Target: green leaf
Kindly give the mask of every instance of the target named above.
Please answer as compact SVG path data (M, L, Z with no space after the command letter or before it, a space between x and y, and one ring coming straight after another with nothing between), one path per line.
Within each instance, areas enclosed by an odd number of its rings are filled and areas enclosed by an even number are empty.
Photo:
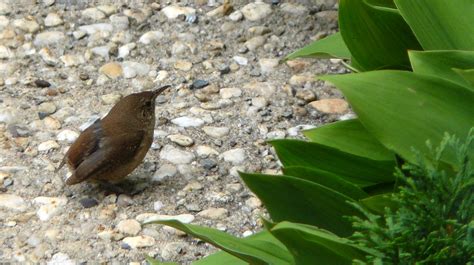
M359 203L366 208L381 215L385 214L385 208L387 207L393 210L397 209L397 205L391 198L391 194L389 193L385 193L387 194L382 194L376 195L362 199Z
M364 128L358 119L351 119L353 120L339 121L317 128L308 130L303 132L305 136L309 138L313 142L332 147L345 152L375 160L394 160L394 154L386 148Z
M418 42L408 26L396 9L384 8L369 4L365 1L361 0L340 0L339 9L339 23L340 31L345 43L351 54L359 66L356 68L366 71L371 70L388 68L393 69L410 69L410 64L408 58L407 50L422 50Z
M472 0L459 0L455 1L437 0L394 0L400 12L412 29L424 50L451 50L455 49L462 50L473 50L474 36L474 5Z
M161 224L170 226L176 228L213 245L251 264L293 264L293 260L291 256L282 244L267 232L260 232L264 233L257 236L243 238L237 238L216 229L189 224L184 224L175 220L168 220L166 221L158 221L150 222L150 224Z
M469 88L474 91L474 69L461 69L453 68L453 72L454 71L464 79L468 84L467 88Z
M205 257L200 260L192 262L193 265L214 265L218 264L235 265L248 265L249 263L238 258L224 251L219 251L215 253Z
M287 167L283 168L283 173L286 175L291 176L313 182L339 192L355 200L361 199L366 197L369 195L356 185L351 183L336 175L329 172L312 168L294 166L292 167Z
M459 74L459 69L464 69L466 70L474 68L474 51L461 51L427 51L425 52L409 51L409 55L413 70L416 73L429 75L445 79L466 87L472 88L472 83L468 80L466 80L462 74Z
M473 106L474 98L474 92L466 88L440 78L408 72L388 70L353 74L325 76L323 79L331 82L341 89L357 114L363 126L383 144L389 149L399 154L404 158L413 163L417 163L416 155L412 151L412 147L423 153L428 151L425 143L428 139L433 143L440 142L445 132L464 138L473 124L474 110ZM446 149L442 161L452 165L456 165L456 159L454 149ZM473 149L470 154L474 154Z
M274 147L280 160L285 167L296 166L307 167L330 172L339 176L350 182L360 186L367 186L383 182L394 181L393 173L395 165L394 161L379 161L357 156L323 145L316 143L297 140L286 140L274 140L270 142Z
M339 237L324 230L314 227L306 225L287 222L281 222L274 227L271 231L272 234L285 244L295 259L295 264L333 264L342 265L346 264L351 265L353 259L364 260L368 253L380 255L374 252L352 244L349 240Z
M344 218L344 216L360 215L360 212L346 202L354 200L336 191L315 183L285 175L271 175L240 173L241 177L249 188L260 198L266 207L273 221L278 222L287 220L289 221L314 225L331 231L341 236L349 236L353 231L351 222Z
M150 265L179 265L179 263L171 262L161 262L149 256L148 257L147 255L146 260Z
M308 45L286 56L284 60L290 60L303 57L324 58L335 58L350 59L351 55L344 42L339 32L332 35L326 37L320 40L315 41Z

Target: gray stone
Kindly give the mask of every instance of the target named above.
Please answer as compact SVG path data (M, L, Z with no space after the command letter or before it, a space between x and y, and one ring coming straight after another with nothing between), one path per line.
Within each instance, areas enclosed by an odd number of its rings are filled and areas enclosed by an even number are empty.
M150 247L155 245L155 239L149 236L147 236L141 235L143 236L127 237L125 238L121 241L131 247L133 249L141 248L146 247Z
M63 21L59 14L55 13L49 13L44 20L44 23L46 27L52 27L57 26L63 24Z
M45 31L47 32L42 32L36 35L34 42L34 46L38 46L57 45L65 41L65 36L63 32L59 31Z
M181 127L199 127L203 125L204 123L205 122L201 119L193 117L184 116L182 117L176 118L171 120L172 123Z
M184 7L175 5L171 5L166 7L161 10L168 19L176 19L179 15L183 15L185 16L193 14L195 14L196 10L194 8L188 7Z
M152 178L152 181L159 182L160 182L167 178L173 177L177 173L177 169L174 165L168 164L164 164L155 172Z
M174 164L188 164L192 162L195 158L194 154L186 151L181 150L176 148L171 145L167 145L161 150L160 154L160 158L164 160L166 160Z
M141 231L141 226L139 222L133 219L126 219L128 220L123 220L118 223L116 229L117 227L118 232L122 233L122 234L135 236L136 235Z
M234 56L233 59L237 64L244 66L248 64L248 59L244 57L240 56Z
M99 20L100 20L106 17L106 15L98 9L94 7L90 8L88 8L82 11L82 16L88 19L90 19L94 21Z
M21 197L14 194L0 194L0 208L9 210L13 211L22 212L26 210L28 206L25 200Z
M168 139L173 142L181 146L186 147L193 145L194 141L193 139L187 136L176 134L175 135L171 135L167 136Z
M241 11L246 19L252 21L256 21L264 18L271 14L272 10L270 5L266 3L260 2L254 2L256 3L252 3L248 4L241 9Z
M139 38L139 42L144 44L146 45L154 43L159 41L160 40L164 37L164 33L161 31L150 31L145 33Z
M208 126L204 126L203 129L204 132L208 135L214 138L221 138L229 134L230 129L227 127L222 127Z
M229 162L235 165L239 165L246 161L246 157L245 150L241 148L235 148L237 149L232 149L225 152L220 155L220 157L224 159L227 162Z
M218 219L222 219L228 216L228 210L224 208L215 208L211 207L198 213L197 215L202 217L216 220Z
M265 44L266 38L263 36L256 36L246 41L244 45L249 49L247 50L253 51L257 50L257 49Z

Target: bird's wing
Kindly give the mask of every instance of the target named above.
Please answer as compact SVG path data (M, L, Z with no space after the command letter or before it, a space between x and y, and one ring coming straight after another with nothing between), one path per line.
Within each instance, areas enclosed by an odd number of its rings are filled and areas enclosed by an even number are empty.
M134 157L139 150L139 148L144 139L145 133L144 131L137 131L132 133L132 132L120 134L113 137L102 136L94 148L87 149L94 151L82 157L81 161L77 166L73 174L66 182L68 184L75 184L108 171L112 170L116 167L126 163L130 158Z

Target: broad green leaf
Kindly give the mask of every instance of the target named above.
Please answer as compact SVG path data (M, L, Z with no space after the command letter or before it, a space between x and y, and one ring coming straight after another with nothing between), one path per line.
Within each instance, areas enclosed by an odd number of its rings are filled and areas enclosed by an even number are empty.
M467 87L474 91L474 69L460 69L454 68L453 70L465 80L468 84L468 86Z
M287 220L288 221L309 224L329 230L341 236L347 236L351 235L353 231L351 222L347 220L344 216L360 215L360 212L346 202L354 200L336 191L315 183L289 176L281 175L271 175L240 173L241 177L249 188L260 198L266 207L273 221L278 222Z
M153 258L148 256L147 258L146 256L146 262L147 260L148 264L153 265L179 265L179 263L173 262L161 262Z
M385 212L385 208L387 207L393 210L397 208L396 203L392 200L391 199L391 194L389 193L385 193L387 194L382 194L376 195L369 197L360 200L360 204L366 208L370 210L379 214L384 214Z
M412 151L412 147L423 153L428 152L426 144L427 139L434 143L439 143L446 132L464 139L474 122L474 92L466 88L440 78L408 72L386 70L354 74L325 76L323 80L329 81L337 86L344 94L357 114L363 126L383 144L389 149L399 154L411 163L417 163L416 154ZM442 161L452 165L456 164L455 151L451 148L446 148ZM474 154L473 149L470 154Z
M215 253L205 257L197 261L192 262L193 265L214 265L218 264L235 265L248 265L249 263L238 258L224 251L219 251Z
M373 6L377 6L391 8L396 9L396 6L393 0L365 0L366 3Z
M473 50L474 36L474 5L472 0L458 0L454 1L438 0L395 0L395 3L402 15L410 26L424 50L451 50L455 49L462 50Z
M394 160L394 154L387 149L370 134L362 125L358 119L351 119L353 120L340 121L325 125L321 127L304 131L304 135L314 142L332 147L345 152L375 160Z
M291 60L297 58L303 57L324 58L335 58L350 59L351 55L344 42L339 32L332 35L326 37L320 40L315 41L308 45L286 56L284 60Z
M416 73L429 75L449 80L463 86L470 87L472 88L472 83L467 80L461 75L459 73L457 69L474 69L474 51L464 51L456 50L458 51L451 50L453 51L427 51L423 52L415 51L410 51L409 55L413 70Z
M364 260L369 253L379 255L377 253L352 244L349 240L337 236L324 230L312 226L287 222L281 222L274 227L271 231L272 234L285 244L295 259L295 264L334 264L341 265L346 264L351 265L353 259Z
M355 200L361 199L366 197L369 195L355 184L351 183L336 175L329 172L312 168L300 167L295 166L291 167L287 167L283 168L283 174L310 181L329 188L339 192Z
M410 69L410 64L408 59L407 50L422 50L418 42L408 26L396 9L384 8L370 4L362 0L340 0L339 9L339 26L341 34L348 49L359 67L356 68L366 71L378 69Z
M381 161L373 160L337 150L337 149L316 143L297 140L290 140L274 140L270 142L274 147L280 160L285 167L296 166L307 167L330 172L337 175L350 182L360 186L367 186L383 182L388 182L394 180L393 173L395 165L394 161Z
M293 260L291 256L282 244L267 232L262 232L267 234L244 238L238 238L216 229L189 224L184 224L175 220L168 220L166 221L158 221L150 222L150 224L161 224L173 227L187 233L219 248L251 264L293 264Z

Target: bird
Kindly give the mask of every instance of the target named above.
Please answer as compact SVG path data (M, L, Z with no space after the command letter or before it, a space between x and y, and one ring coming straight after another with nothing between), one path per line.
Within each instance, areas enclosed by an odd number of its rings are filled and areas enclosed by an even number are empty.
M72 185L87 181L98 182L107 185L113 185L121 181L128 175L142 162L152 143L155 124L155 99L171 85L166 85L155 90L131 94L118 101L104 118L97 120L82 132L67 151L56 171L59 171L66 163L71 173L70 177L64 182L68 185Z

